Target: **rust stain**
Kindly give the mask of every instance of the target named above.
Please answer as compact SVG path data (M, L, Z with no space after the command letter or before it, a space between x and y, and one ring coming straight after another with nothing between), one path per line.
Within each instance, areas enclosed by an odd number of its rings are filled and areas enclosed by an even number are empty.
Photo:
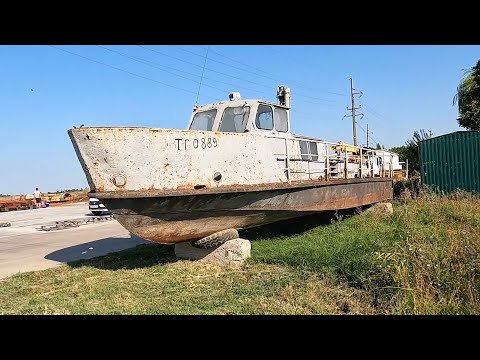
M183 184L174 189L162 189L142 188L134 190L106 192L98 195L104 198L126 198L149 197L180 196L208 194L216 194L238 192L255 192L272 190L293 189L299 189L311 187L320 187L359 183L371 183L384 182L390 191L393 191L393 180L390 178L356 178L354 179L343 179L317 180L291 181L291 184L285 183L271 183L248 185L239 184L210 187L199 189L193 189L197 184Z
M182 185L178 186L177 185L176 190L180 191L185 190L191 190L193 189L195 185L193 184L186 184Z
M126 178L122 175L117 175L110 178L110 180L113 184L114 185L119 188L123 188L125 187L127 183ZM123 184L118 184L116 180L117 177L119 177L123 180Z
M204 197L200 197L193 195L183 197L175 196L164 198L146 196L138 201L123 202L121 198L117 199L113 198L107 199L106 206L111 209L115 217L125 228L143 238L148 240L165 244L170 244L197 239L228 228L242 229L328 210L351 208L392 199L393 191L390 182L374 182L358 182L354 184L338 183L332 186L293 188L286 190L275 190L271 192L259 192L211 194Z

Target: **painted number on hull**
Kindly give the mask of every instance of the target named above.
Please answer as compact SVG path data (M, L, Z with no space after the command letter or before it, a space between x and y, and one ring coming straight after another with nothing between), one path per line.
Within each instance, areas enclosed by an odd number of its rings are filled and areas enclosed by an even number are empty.
M210 138L200 138L198 139L196 138L192 140L190 139L183 139L179 138L175 139L176 143L175 142L175 147L179 150L187 150L188 148L201 149L213 148L217 147L218 143L216 138L212 138L208 137Z

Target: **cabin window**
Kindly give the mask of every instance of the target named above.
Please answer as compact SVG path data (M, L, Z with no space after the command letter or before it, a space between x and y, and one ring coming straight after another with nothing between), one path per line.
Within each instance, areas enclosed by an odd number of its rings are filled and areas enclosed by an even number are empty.
M269 106L261 104L258 107L255 124L256 124L256 127L260 129L273 130L273 119L272 110Z
M287 132L288 130L288 122L287 113L285 109L279 108L274 108L274 113L275 129L280 132Z
M318 159L318 152L317 143L315 142L309 142L309 146L310 150L311 158L312 161L317 161Z
M197 130L212 131L213 125L217 110L215 109L211 109L213 110L204 111L196 113L191 124L190 129L191 130Z
M303 141L299 141L300 147L301 159L305 161L310 159L309 158L308 143L309 142Z
M222 120L219 131L226 132L230 132L241 133L245 132L246 127L250 111L250 107L246 106L242 106L238 107L230 107L225 109L223 115Z
M300 147L301 159L304 161L318 161L318 152L317 143L315 142L303 141L299 141Z

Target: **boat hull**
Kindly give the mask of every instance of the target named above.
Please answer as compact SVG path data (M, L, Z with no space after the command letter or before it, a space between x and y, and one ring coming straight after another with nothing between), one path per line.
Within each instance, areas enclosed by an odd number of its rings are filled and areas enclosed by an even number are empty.
M163 244L171 244L198 239L228 228L244 229L324 211L353 208L389 200L393 197L392 179L355 179L328 181L318 181L306 183L266 187L252 187L240 189L204 189L193 192L169 193L141 191L115 192L97 192L89 195L99 198L112 213L122 226L141 238Z

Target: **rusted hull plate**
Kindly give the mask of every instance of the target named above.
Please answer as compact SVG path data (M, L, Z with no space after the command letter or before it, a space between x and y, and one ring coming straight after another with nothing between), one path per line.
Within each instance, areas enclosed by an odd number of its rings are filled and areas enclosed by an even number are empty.
M160 243L171 244L197 239L228 228L244 229L322 211L352 208L389 200L393 197L392 180L385 179L384 181L350 182L311 187L294 187L274 190L179 196L116 198L112 198L108 194L94 193L114 215L121 225L131 232L147 240Z

